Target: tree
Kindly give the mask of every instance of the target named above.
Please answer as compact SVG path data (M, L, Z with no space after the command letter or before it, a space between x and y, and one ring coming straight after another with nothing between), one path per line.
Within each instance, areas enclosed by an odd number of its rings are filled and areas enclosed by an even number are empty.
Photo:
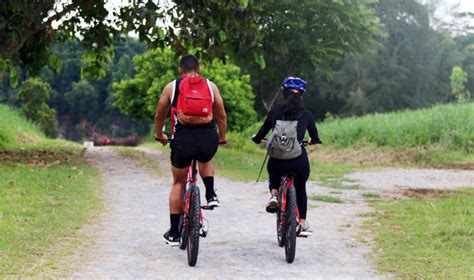
M306 100L308 104L318 108L317 116L322 117L326 111L339 115L359 115L374 112L380 112L397 110L405 108L416 108L428 106L440 102L447 102L450 98L449 76L454 65L462 64L464 55L458 48L458 43L449 34L440 32L432 28L430 24L430 12L428 8L415 0L396 1L386 0L380 0L375 7L377 14L384 25L387 36L378 38L378 47L373 51L367 51L357 55L346 56L342 62L333 63L332 68L333 72L330 78L320 77L316 80L318 87L316 91L308 92Z
M467 73L463 71L463 69L459 67L453 67L451 77L450 75L451 87L451 92L452 94L458 102L461 102L470 99L470 95L469 91L465 88L465 84L468 80Z
M76 124L82 121L89 123L94 121L98 119L100 112L100 107L99 96L97 92L93 86L86 80L81 80L72 84L72 89L64 94L65 101L69 108L69 112L70 118L73 124Z
M142 129L146 126L133 121L111 105L114 103L112 83L121 79L126 76L132 77L134 73L133 64L130 57L143 53L146 49L145 45L141 43L136 39L128 37L119 42L114 42L113 46L116 54L111 65L104 68L107 74L107 76L99 80L87 79L87 81L94 89L98 104L97 112L83 119L87 119L88 126L94 128L94 131L106 135L110 135L112 127L117 135L126 136L135 131L144 134L148 133L148 129ZM81 81L80 73L82 65L81 57L84 53L79 41L77 40L54 45L52 51L55 55L61 58L63 66L57 74L49 67L44 67L41 72L41 76L43 80L50 84L51 88L48 105L53 108L58 112L58 122L64 137L78 139L85 136L88 131L83 129L80 124L81 120L81 116L74 116L73 114L79 112L69 106L69 102L66 98L65 94L71 91L74 83ZM5 79L4 83L11 92L6 96L14 94L15 89L9 89L7 81Z
M469 35L459 36L455 38L456 45L459 52L459 56L461 57L460 61L457 61L456 65L458 65L466 72L468 77L474 77L474 34L467 34ZM474 92L474 78L469 78L465 85L469 92Z
M18 94L17 99L20 104L20 109L27 119L28 119L39 125L39 126L48 137L55 138L58 133L58 128L56 122L56 111L50 108L46 103L49 97L50 86L48 84L37 78L32 78L24 82Z
M201 54L221 55L230 50L246 53L256 49L259 32L248 1L240 0L222 1L176 0L170 4L164 1L140 0L122 4L113 4L105 7L113 1L99 0L85 0L57 1L53 0L35 1L12 0L0 3L0 21L2 25L0 32L0 71L8 70L13 85L18 81L18 73L15 67L21 67L33 75L38 74L41 68L48 63L56 70L60 69L61 63L58 57L50 54L50 49L54 42L63 42L75 38L81 38L81 44L86 51L83 57L84 64L82 73L96 78L105 76L106 72L103 68L113 59L114 52L112 42L120 40L132 30L136 33L140 41L145 42L151 47L171 46L179 52L183 53L189 48L201 47ZM240 48L234 47L240 44Z
M134 57L133 61L136 73L134 77L114 84L115 94L116 99L115 106L129 116L137 120L143 119L148 120L152 120L155 113L157 102L165 85L174 79L178 76L177 69L180 61L174 56L170 48L151 50L148 53ZM224 100L228 116L228 125L230 130L242 130L256 120L257 115L253 108L254 97L252 93L252 89L249 83L251 78L247 75L242 75L238 67L229 63L226 64L216 59L209 63L202 63L202 75L214 81L218 87Z
M269 1L259 1L260 7L257 18L258 25L263 35L261 49L266 68L252 66L249 70L252 76L256 80L255 84L263 106L268 110L270 106L267 102L276 92L285 76L300 76L308 80L317 75L328 75L331 71L331 65L345 56L363 51L373 46L376 36L382 35L380 22L371 6L374 1L368 0L345 0L335 1L291 0L285 1L273 0ZM240 66L246 70L245 63L241 63Z
M252 92L252 88L250 84L250 75L241 75L240 68L235 65L228 63L227 64L223 63L218 60L214 60L210 63L204 64L202 75L212 80L218 87L225 103L225 107L228 118L228 126L230 130L237 131L242 131L249 126L255 123L257 119L257 114L253 107L255 98Z

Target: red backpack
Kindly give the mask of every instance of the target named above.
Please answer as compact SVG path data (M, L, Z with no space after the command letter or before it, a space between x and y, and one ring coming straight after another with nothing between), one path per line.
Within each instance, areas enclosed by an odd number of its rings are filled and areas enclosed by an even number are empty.
M185 77L179 81L178 92L178 98L176 106L176 111L181 111L184 115L191 116L208 116L212 115L213 97L210 87L208 83L207 79L203 78L199 76L195 76L191 77Z

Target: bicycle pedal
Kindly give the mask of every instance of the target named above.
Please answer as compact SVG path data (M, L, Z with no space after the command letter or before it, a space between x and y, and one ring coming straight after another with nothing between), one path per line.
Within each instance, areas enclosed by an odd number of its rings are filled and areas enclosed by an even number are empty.
M210 206L204 205L200 207L204 210L214 210L215 206Z
M206 231L201 231L200 234L201 237L206 238L208 232Z

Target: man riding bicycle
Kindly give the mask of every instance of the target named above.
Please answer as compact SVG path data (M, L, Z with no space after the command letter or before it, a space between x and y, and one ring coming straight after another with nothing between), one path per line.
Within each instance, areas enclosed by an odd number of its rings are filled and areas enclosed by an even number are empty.
M258 132L252 139L255 143L259 144L270 130L276 131L276 125L283 120L290 121L296 121L295 130L296 140L300 146L303 141L306 131L308 131L311 138L308 144L317 144L321 143L312 113L304 108L303 101L303 96L306 90L306 82L300 78L296 77L286 77L281 85L284 99L282 104L278 104L272 107L265 120L263 125ZM309 178L310 168L308 157L303 145L297 155L288 159L283 159L274 157L269 153L270 157L267 167L270 182L269 187L271 196L265 210L270 213L276 213L278 205L277 196L281 178L289 173L294 174L294 183L297 199L297 204L300 216L298 231L300 236L308 236L312 234L306 221L307 205L306 182Z
M170 112L172 126L171 147L171 159L173 179L169 200L171 228L163 236L167 243L172 246L179 246L179 221L182 210L183 198L189 165L194 158L198 161L198 170L206 189L207 207L219 207L219 201L214 190L214 170L212 159L218 148L218 144L226 144L226 137L227 119L223 101L215 84L199 75L199 61L194 55L185 55L180 62L179 72L181 78L173 81L166 85L157 104L155 119L155 126L156 130L155 139L163 143L167 143L168 137L162 132L166 115ZM213 121L214 116L218 129L218 134Z

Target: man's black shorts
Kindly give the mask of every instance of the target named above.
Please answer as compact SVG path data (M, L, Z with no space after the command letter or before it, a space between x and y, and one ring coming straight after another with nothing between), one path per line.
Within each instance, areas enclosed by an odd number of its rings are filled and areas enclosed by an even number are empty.
M193 159L197 160L204 163L210 161L216 153L218 148L219 140L217 132L214 126L208 125L210 126L198 127L194 127L182 126L175 132L174 137L170 145L171 147L171 162L174 167L179 168L184 168L188 167Z

